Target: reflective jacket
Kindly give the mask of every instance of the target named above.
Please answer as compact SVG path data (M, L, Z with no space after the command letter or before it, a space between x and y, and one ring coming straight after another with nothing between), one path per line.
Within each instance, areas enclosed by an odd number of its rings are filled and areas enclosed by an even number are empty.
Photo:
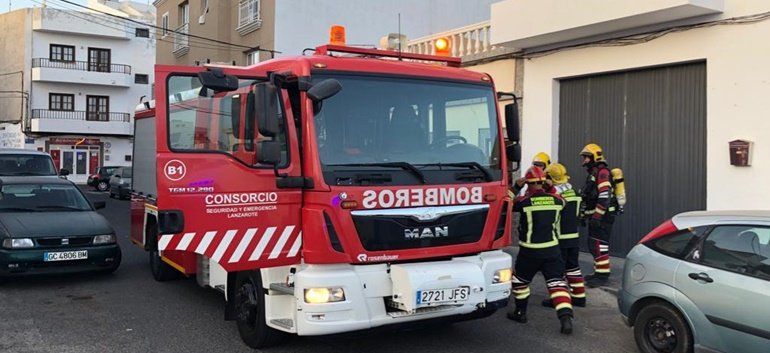
M579 247L579 218L580 206L582 199L573 188L571 184L566 183L554 186L555 190L565 200L565 206L562 210L560 215L559 232L558 240L562 248Z
M564 201L560 196L541 190L537 190L516 198L514 202L514 212L519 212L520 216L518 232L520 250L519 254L525 254L531 257L543 257L560 256L559 239L558 241L560 214L565 205Z

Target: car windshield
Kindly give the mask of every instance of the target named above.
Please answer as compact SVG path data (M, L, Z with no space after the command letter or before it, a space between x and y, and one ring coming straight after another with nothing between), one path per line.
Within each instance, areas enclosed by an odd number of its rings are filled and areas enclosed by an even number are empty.
M22 212L71 211L90 211L91 207L80 191L74 185L60 184L5 184L0 189L0 212Z
M121 177L124 178L131 178L132 176L132 168L122 168L121 171Z
M492 89L489 85L404 78L344 75L316 75L312 81L316 82L332 77L338 80L343 88L338 94L324 101L314 118L319 155L325 171L354 166L359 167L374 166L405 169L432 170L450 165L480 169L489 176L488 169L500 170L499 140L496 108Z
M0 154L0 176L13 176L28 175L41 176L56 175L57 173L50 157L46 155L18 154Z

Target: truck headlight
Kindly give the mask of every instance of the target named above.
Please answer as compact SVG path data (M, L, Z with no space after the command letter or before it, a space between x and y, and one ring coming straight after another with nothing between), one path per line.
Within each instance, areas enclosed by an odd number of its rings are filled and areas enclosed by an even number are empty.
M493 277L493 284L510 282L512 278L512 269L508 268L504 269L503 269L496 271Z
M308 288L304 290L305 302L312 304L320 304L327 303L344 301L345 297L344 290L339 287L334 287L328 288L322 287L320 288Z
M100 235L94 236L93 241L93 245L97 245L112 244L116 242L116 238L114 234L109 234L105 235Z
M34 242L29 238L5 238L2 244L3 248L10 249L19 249L34 248Z

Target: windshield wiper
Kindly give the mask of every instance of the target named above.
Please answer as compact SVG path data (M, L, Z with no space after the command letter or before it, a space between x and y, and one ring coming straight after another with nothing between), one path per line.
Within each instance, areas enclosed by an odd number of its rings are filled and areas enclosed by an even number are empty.
M4 208L0 208L0 212L37 212L37 210L29 208L15 207L6 207Z
M396 168L400 168L409 172L419 179L423 184L428 184L427 180L424 174L416 167L414 165L407 162L382 162L380 163L363 163L345 164L341 164L327 165L330 166L357 167L381 167Z
M35 208L40 209L61 209L77 211L87 211L84 209L70 206L56 205L41 205L43 206L38 206Z
M493 179L492 175L488 169L479 163L474 161L475 162L466 162L444 163L435 163L421 164L427 166L438 166L439 168L444 167L463 167L472 169L476 169L482 172L483 176L486 181L492 181Z

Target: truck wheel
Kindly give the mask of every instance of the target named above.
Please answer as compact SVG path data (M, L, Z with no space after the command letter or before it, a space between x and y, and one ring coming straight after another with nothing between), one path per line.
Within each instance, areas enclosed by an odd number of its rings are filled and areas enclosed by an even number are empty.
M634 334L637 345L640 351L644 353L689 353L693 352L693 341L692 334L687 323L679 312L674 308L664 303L656 302L646 306L640 310L634 323Z
M235 309L236 321L239 333L244 343L251 348L258 349L274 346L280 343L284 337L284 333L269 327L266 323L264 292L259 271L246 271L240 272L236 275L236 285L234 291Z
M180 278L180 273L175 269L163 261L160 256L159 250L155 247L149 251L149 258L150 266L153 277L156 281L163 282L172 280Z

